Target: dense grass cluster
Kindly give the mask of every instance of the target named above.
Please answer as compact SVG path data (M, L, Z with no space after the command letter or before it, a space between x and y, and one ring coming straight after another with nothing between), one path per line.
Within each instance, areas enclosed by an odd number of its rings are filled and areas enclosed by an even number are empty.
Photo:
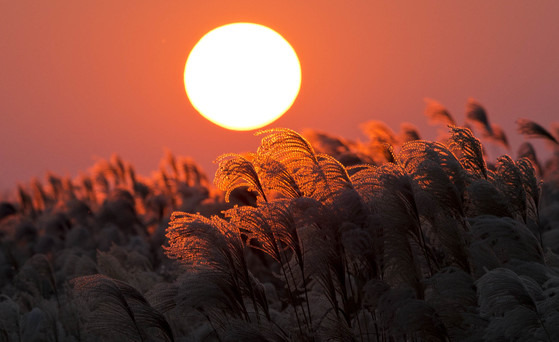
M368 142L356 142L312 130L300 134L288 129L263 130L261 146L253 153L222 155L212 186L194 162L167 154L158 173L150 179L137 177L132 166L115 157L96 165L89 173L75 180L48 175L45 185L37 180L17 189L17 200L0 203L0 341L481 341L559 341L559 223L559 150L542 166L531 144L523 143L515 159L505 154L491 161L470 128L475 129L486 143L508 148L507 139L500 127L490 124L483 107L471 99L467 105L466 124L458 126L444 106L429 99L425 113L431 120L449 127L437 141L424 141L413 127L405 124L397 135L381 122L372 121L363 126ZM518 120L518 132L531 137L541 137L557 145L554 135L530 120Z

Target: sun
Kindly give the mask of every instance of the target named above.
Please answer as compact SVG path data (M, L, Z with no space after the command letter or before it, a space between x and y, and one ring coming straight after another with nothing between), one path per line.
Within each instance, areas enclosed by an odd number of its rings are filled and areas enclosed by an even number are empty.
M186 62L184 73L184 82L187 95L194 108L202 115L213 123L231 130L252 130L268 125L280 117L291 107L299 92L301 83L301 67L296 53L292 47L280 34L269 28L258 24L248 23L233 23L216 28L202 37L191 51Z

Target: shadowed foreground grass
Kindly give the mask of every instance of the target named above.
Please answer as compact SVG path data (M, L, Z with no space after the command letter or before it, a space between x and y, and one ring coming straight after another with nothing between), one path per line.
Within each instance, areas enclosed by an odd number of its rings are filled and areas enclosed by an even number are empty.
M442 105L429 99L425 114L436 123L451 125L437 141L424 141L411 125L403 125L400 135L376 120L362 126L369 140L361 143L315 131L300 133L285 128L259 131L262 141L256 152L221 155L213 186L194 161L167 154L153 178L137 177L132 166L117 157L97 164L88 174L74 180L48 175L45 183L38 180L17 188L17 200L0 203L0 341L509 341L559 341L559 164L559 150L542 166L531 144L523 143L516 159L506 155L487 161L483 146L466 125L480 132L483 140L508 149L506 136L499 127L490 124L483 107L473 100L468 101L465 125L459 126ZM519 119L519 133L556 142L553 135L534 122Z

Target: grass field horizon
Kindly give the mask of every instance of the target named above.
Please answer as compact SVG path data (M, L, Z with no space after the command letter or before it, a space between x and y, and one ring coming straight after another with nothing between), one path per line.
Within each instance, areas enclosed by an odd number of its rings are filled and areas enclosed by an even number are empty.
M439 138L425 141L415 126L403 122L397 133L381 121L370 120L360 126L367 140L336 136L312 129L300 132L285 128L265 128L256 133L261 142L254 152L226 151L216 158L217 170L214 175L206 175L194 159L167 153L151 176L138 175L132 164L115 155L108 160L101 160L78 177L61 177L52 173L15 186L9 195L0 199L0 341L472 341L554 341L559 339L559 168L559 126L543 127L530 119L516 118L517 134L527 138L515 152L510 148L507 132L491 121L483 105L471 98L467 102L464 122L458 122L442 103L427 98L424 116L438 129ZM548 158L532 144L535 139L545 140Z

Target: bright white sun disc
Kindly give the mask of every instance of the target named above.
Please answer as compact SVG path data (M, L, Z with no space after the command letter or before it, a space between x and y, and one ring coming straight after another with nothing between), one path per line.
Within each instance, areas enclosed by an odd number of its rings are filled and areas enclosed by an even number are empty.
M220 126L235 130L250 130L262 127L276 120L289 109L297 97L301 83L301 70L298 58L293 48L283 37L273 30L261 25L249 23L233 23L216 28L202 37L192 50L187 60L184 73L184 82L187 95L194 108L207 119Z

